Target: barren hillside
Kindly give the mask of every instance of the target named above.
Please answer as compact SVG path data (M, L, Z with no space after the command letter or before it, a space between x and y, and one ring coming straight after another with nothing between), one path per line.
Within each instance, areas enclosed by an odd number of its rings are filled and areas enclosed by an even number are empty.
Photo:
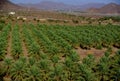
M8 0L0 0L0 9L3 10L11 10L16 9L20 9L21 7L13 3Z
M101 13L110 13L111 14L116 13L120 13L120 5L113 3L109 3L111 4L108 4L100 8L93 8L89 9L90 12Z

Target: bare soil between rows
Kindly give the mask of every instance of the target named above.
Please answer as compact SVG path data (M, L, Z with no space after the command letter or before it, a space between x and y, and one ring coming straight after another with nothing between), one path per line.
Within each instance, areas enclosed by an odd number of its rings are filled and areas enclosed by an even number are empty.
M80 48L81 47L77 47L77 49L75 49L76 51L79 55L81 59L85 58L87 55L91 54L95 56L95 58L100 59L98 58L102 57L107 50L107 48L99 49L92 48L88 50ZM116 54L114 53L118 51L118 48L112 47L112 54L110 55Z

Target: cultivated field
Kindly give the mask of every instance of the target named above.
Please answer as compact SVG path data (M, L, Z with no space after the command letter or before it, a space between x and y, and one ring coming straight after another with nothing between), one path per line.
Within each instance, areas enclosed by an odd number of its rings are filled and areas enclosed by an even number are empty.
M118 0L103 1L101 4L97 3L102 1L93 0L80 2L76 0L77 2L75 6L74 0L73 3L69 0L69 2L65 0L65 1L61 0L59 1L51 2L52 0L41 2L45 0L34 0L35 4L34 5L33 0L27 0L19 4L19 0L0 0L0 81L120 81L120 6ZM91 1L95 3L89 4ZM81 5L87 3L89 3L86 5ZM31 3L26 3L29 1Z
M22 25L14 24L0 24L0 76L0 80L3 81L57 81L119 81L120 79L120 49L119 51L120 45L120 26L118 25L110 25L112 24L104 25L95 25L97 26L89 25L79 26L57 25L35 24L37 25L31 24L25 24L25 23Z

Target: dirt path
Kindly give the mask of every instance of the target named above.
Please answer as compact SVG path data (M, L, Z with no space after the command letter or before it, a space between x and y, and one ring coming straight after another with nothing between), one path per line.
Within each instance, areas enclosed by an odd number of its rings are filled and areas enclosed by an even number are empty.
M24 42L23 41L22 39L22 45L23 53L26 58L28 58L28 52Z
M9 35L8 42L7 53L6 58L12 58L11 54L12 56L11 52L12 42L12 33L11 31Z
M19 25L20 35L22 46L23 53L26 58L28 58L28 51L23 38L22 33L22 26Z

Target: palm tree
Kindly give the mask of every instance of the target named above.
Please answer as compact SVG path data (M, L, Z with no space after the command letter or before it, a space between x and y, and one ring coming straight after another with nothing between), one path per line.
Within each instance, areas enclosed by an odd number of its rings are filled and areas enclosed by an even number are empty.
M69 80L71 81L78 78L77 76L79 75L79 70L78 66L79 64L79 60L77 63L77 60L75 61L72 60L71 57L66 57L64 65L65 67L65 72L64 70L65 74L64 77L65 75L68 79Z
M53 63L53 67L54 66L58 63L60 59L58 55L54 55L51 59Z
M80 64L79 66L80 72L81 74L80 75L81 77L79 78L84 80L82 81L97 81L97 77L95 77L95 75L91 69L90 67L89 67L85 64ZM83 77L83 78L82 79L82 77Z
M56 81L61 81L63 76L63 70L64 70L62 65L61 64L57 64L54 69L52 74L53 76L53 81L55 80Z
M12 66L10 70L10 75L12 79L12 80L17 81L23 81L24 80L27 67L25 66L27 65L25 61L24 63L25 59L19 59L19 60L15 62Z
M36 59L34 57L30 57L29 60L29 65L31 66L36 64Z
M120 51L116 52L116 56L115 54L114 56L110 58L109 63L110 63L109 76L112 80L118 81L120 78L120 68L119 70L120 64Z
M4 67L5 68L3 68L6 74L7 77L10 73L10 70L13 62L12 61L14 60L7 58L4 60L4 65L3 63Z
M74 64L72 60L72 59L69 58L71 57L66 57L64 65L65 67L64 75L65 73L64 78L65 76L66 80L67 81L71 80L71 73L72 75L71 71L72 73L72 68Z
M0 49L0 61L2 61L5 57L5 55L1 53L2 51Z
M100 76L100 80L105 81L105 80L109 80L109 76L107 75L109 75L109 71L110 65L109 57L105 56L103 56L102 58L101 56L100 63L98 65L98 71Z
M50 60L45 59L41 59L38 63L38 67L42 69L49 70L50 62Z
M95 57L94 56L90 54L91 55L89 55L85 58L82 60L82 63L86 65L92 69L94 66L95 68L96 63L95 62Z
M77 51L71 50L69 56L73 62L78 62L80 60L79 55L75 52Z
M31 67L27 69L27 73L26 74L27 78L24 80L29 81L42 81L41 78L43 78L39 75L41 75L40 70L36 65L32 65Z
M50 61L45 59L41 59L38 63L39 64L37 64L40 69L40 71L42 78L41 77L42 81L47 81L51 78L49 77L52 67L51 69L52 66Z
M66 57L65 61L65 65L66 67L71 68L73 66L73 62L71 58L70 57Z
M10 72L11 67L13 62L13 60L9 58L5 58L2 65L2 74L5 74L4 78L3 76L4 81L11 81Z
M40 58L43 59L48 59L48 55L42 52L40 55Z

